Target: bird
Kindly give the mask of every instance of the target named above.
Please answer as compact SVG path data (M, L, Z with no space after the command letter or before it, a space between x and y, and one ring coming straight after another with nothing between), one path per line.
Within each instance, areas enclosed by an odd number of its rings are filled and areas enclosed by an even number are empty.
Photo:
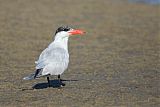
M49 88L51 85L49 77L53 75L59 76L58 77L59 84L63 83L62 82L61 76L64 71L68 68L69 62L68 42L69 38L74 35L82 35L86 32L82 31L84 30L74 29L68 26L61 26L56 30L54 40L49 44L47 48L43 50L39 57L37 61L35 61L36 67L35 72L23 78L25 80L30 80L42 77L47 77L48 84ZM61 84L64 85L66 84Z

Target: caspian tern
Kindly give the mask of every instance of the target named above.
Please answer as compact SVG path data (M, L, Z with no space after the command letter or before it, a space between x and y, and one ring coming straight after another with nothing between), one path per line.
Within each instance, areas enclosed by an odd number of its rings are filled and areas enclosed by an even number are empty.
M22 78L25 80L30 80L45 76L47 77L48 84L49 88L51 86L49 78L50 75L57 75L59 81L61 85L62 82L60 76L68 67L69 61L68 44L68 40L71 35L80 35L84 34L84 31L80 30L72 29L71 27L65 26L61 26L63 27L60 27L56 30L55 37L54 41L50 43L48 47L44 50L42 52L40 55L38 60L34 62L36 63L36 69L35 73L29 75L29 76Z

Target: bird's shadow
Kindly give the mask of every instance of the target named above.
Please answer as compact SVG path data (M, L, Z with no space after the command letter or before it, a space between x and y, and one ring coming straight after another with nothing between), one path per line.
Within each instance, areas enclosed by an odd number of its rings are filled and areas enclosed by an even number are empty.
M50 80L50 88L60 88L62 85L65 86L65 83L62 82L66 82L79 81L77 80L63 80L65 79L61 80L61 82L58 81L60 80ZM42 89L49 88L48 82L44 82L42 83L38 83L36 84L31 88L36 89Z

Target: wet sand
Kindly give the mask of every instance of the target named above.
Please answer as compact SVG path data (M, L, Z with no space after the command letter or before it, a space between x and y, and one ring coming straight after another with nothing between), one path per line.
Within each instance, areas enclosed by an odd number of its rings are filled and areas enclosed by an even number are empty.
M83 0L79 1L69 0L26 0L7 0L3 1L1 0L0 3L0 107L48 107L156 107L160 106L160 87L159 82L160 74L160 26L160 15L158 14L160 10L159 5L152 5L140 3L129 3L125 0L118 1L114 0ZM41 78L36 80L28 81L21 80L23 77L31 73L35 70L35 66L34 62L38 57L41 52L52 40L55 30L62 25L69 25L75 28L84 29L87 33L83 36L77 36L70 38L69 42L70 60L70 64L68 70L61 76L65 81L66 86L60 89L56 86L57 82L57 77L52 77L52 87L48 89L46 78ZM35 89L31 90L33 86Z

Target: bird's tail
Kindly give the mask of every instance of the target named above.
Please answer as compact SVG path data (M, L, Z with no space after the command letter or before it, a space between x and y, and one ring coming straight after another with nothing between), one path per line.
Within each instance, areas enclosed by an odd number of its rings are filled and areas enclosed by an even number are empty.
M23 78L23 80L32 80L36 78L36 77L40 77L41 73L39 72L43 69L37 69L35 72L35 73L29 75Z
M36 73L34 73L32 74L31 74L23 78L23 80L29 80L36 79L34 78L35 74Z

